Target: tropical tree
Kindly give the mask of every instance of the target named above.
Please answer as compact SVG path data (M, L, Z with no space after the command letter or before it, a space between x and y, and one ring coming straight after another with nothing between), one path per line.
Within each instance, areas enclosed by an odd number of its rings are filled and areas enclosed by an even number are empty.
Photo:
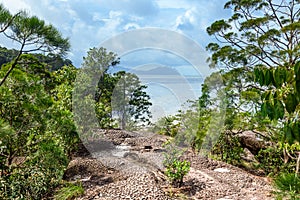
M74 83L76 79L76 77L78 70L72 65L68 65L70 66L64 66L59 70L52 72L53 79L53 83L54 87L50 92L52 97L53 96L55 101L60 102L62 107L66 108L67 110L72 111L72 92L74 87Z
M45 82L45 89L48 89L49 85L52 84L53 89L48 92L54 100L52 107L53 116L55 116L56 120L53 124L53 128L57 128L61 135L63 142L64 149L67 153L67 155L70 155L72 151L77 147L73 145L78 143L79 139L77 131L75 128L74 117L72 105L72 100L74 85L76 77L78 70L72 65L67 66L63 66L60 70L52 72L51 75L52 83Z
M113 113L118 113L120 121L120 127L124 127L129 122L149 122L150 113L148 109L151 103L149 101L149 97L144 90L146 86L141 85L138 76L124 72L120 72L113 74L109 73L109 69L110 69L120 63L120 60L114 52L107 52L106 48L101 47L99 48L92 48L88 51L83 63L82 69L78 72L75 90L75 99L73 98L76 108L75 113L76 113L75 117L77 122L81 123L80 127L84 130L84 126L87 129L83 132L89 132L87 126L100 126L102 128L108 128L115 127L115 121L113 117ZM97 122L91 117L91 113L95 113L97 120ZM113 98L119 100L113 102ZM93 108L90 106L91 104L96 106ZM124 86L125 83L125 90L121 90ZM94 111L90 109L96 109Z
M82 59L84 59L83 66L84 70L92 77L92 85L97 87L94 99L98 103L103 93L105 93L105 88L107 88L107 85L105 85L105 81L107 73L110 68L115 66L120 63L118 56L115 53L111 52L107 52L107 50L103 47L97 48L93 47L95 48L91 48L87 53L87 56Z
M89 131L89 127L95 127L100 125L101 128L108 128L112 126L111 103L111 98L113 90L115 83L115 81L107 71L112 67L113 67L119 63L119 59L116 54L112 52L108 52L105 48L102 47L98 48L92 48L88 51L83 63L82 68L78 71L76 81L73 98L74 113L78 128L83 131L85 136ZM95 117L91 117L91 115L95 115Z
M2 61L0 71L0 157L0 199L42 199L50 191L59 184L68 163L68 157L78 139L73 120L70 105L70 97L71 87L68 88L67 79L72 82L72 77L67 77L66 72L64 81L58 81L61 77L57 74L48 71L48 66L32 55L31 52L52 52L58 55L64 55L69 48L69 44L68 39L64 39L56 28L35 17L30 16L24 12L20 12L16 15L12 15L0 4L0 33L20 45L19 50L15 50L9 51L5 48L1 48Z
M246 128L254 130L259 127L266 133L262 134L263 139L270 139L275 142L279 142L281 147L284 151L285 162L288 162L288 157L297 157L297 153L299 138L298 134L299 90L300 86L299 77L299 66L300 46L299 42L300 22L300 0L282 0L278 1L266 0L230 0L225 5L225 9L231 9L233 14L228 20L223 19L215 22L206 29L209 35L215 36L218 42L208 44L207 49L211 51L212 55L209 60L212 66L217 65L223 69L224 77L231 79L231 83L225 82L225 86L227 86L227 99L232 97L230 104L235 112L236 108L245 112L238 111L234 116L243 115L247 120L248 124L252 124ZM290 147L294 153L292 156L288 150ZM244 108L249 108L246 112ZM253 122L257 124L253 127Z
M112 110L113 114L118 115L119 125L121 129L131 128L133 127L128 127L128 123L132 122L131 126L135 126L138 123L145 123L149 124L150 122L151 114L148 108L153 104L149 101L150 97L144 90L148 87L141 84L140 79L134 74L124 72L126 71L121 71L114 74L117 79L114 89L112 99Z
M207 29L208 34L216 37L219 43L211 43L206 47L213 52L210 60L212 65L218 65L224 69L224 74L226 78L224 84L229 86L227 89L231 95L235 93L235 97L231 102L232 105L236 104L235 108L251 108L247 111L255 112L262 102L262 100L258 100L256 96L260 96L267 90L266 85L271 87L268 89L276 89L270 83L273 71L279 87L279 85L286 84L286 79L284 79L284 71L291 71L299 58L299 35L300 25L299 27L300 10L299 1L292 0L290 1L280 1L276 2L269 0L260 0L242 1L232 0L225 3L225 8L232 9L233 15L227 20L222 19L215 22ZM244 96L252 106L244 104L242 107L240 102ZM265 76L268 79L267 84L262 83ZM278 103L280 110L282 110L282 105Z
M26 12L21 12L17 15L13 17L10 16L8 11L1 7L0 14L2 13L4 17L3 18L10 22L5 26L5 30L3 30L3 34L9 39L17 43L20 47L17 55L13 61L10 67L2 78L0 82L1 87L9 75L16 66L20 60L20 56L24 53L30 53L35 51L46 52L44 53L53 52L59 54L64 55L70 47L68 39L63 38L59 31L51 25L47 25L44 21L35 16L29 16Z

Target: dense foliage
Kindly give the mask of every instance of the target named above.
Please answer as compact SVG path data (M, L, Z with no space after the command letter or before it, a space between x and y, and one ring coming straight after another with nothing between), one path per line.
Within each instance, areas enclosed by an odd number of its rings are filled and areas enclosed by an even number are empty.
M58 70L62 67L65 66L72 65L72 63L69 59L65 59L59 55L58 55L51 53L50 53L46 55L38 53L35 53L34 55L39 61L45 64L47 64L47 66L46 66L49 71L53 71ZM0 67L5 64L10 62L18 55L18 51L14 49L8 49L4 47L0 47Z
M63 98L60 93L66 95L65 91L61 91L67 84L56 82L59 76L55 77L55 73L51 73L47 71L44 64L39 63L37 59L29 55L25 55L21 57L23 65L17 65L1 87L0 107L1 151L0 157L1 161L1 191L3 191L0 198L28 198L39 199L52 188L56 186L61 179L68 162L69 154L78 139L72 117L69 103L64 102L67 97ZM7 64L1 68L1 76L7 71L11 64ZM49 87L52 81L52 88ZM31 64L26 66L26 62Z
M278 191L275 192L276 196L277 194L277 199L279 200L287 198L292 200L296 200L300 198L300 180L299 176L291 173L287 173L289 174L281 174L275 179L274 184L275 187Z
M41 199L60 183L65 169L68 164L70 153L78 139L72 117L70 96L72 89L72 82L75 80L73 76L75 72L74 67L70 66L66 66L58 71L53 71L55 67L60 68L63 66L52 66L50 60L65 61L59 56L69 49L68 40L63 38L58 31L51 25L46 25L45 22L36 17L32 17L22 11L13 16L0 4L0 13L1 33L10 39L20 44L20 50L9 50L1 47L0 90L0 190L0 199ZM37 50L52 53L44 56L40 54L31 55L29 53ZM74 72L67 75L67 71ZM48 59L48 63L42 62Z
M68 39L63 37L55 27L23 11L13 15L0 4L0 34L19 45L18 50L9 50L4 47L0 47L0 199L42 199L50 191L59 185L73 149L79 138L77 133L90 133L94 127L130 129L150 123L151 114L149 110L151 103L146 88L136 75L122 71L112 74L108 71L120 63L118 55L103 48L91 48L84 59L81 70L76 69L69 60L65 60L64 56L70 47ZM232 10L232 16L228 19L222 19L215 22L207 28L207 33L215 37L216 41L207 45L207 50L211 52L209 60L211 67L219 67L219 71L208 76L202 86L202 94L197 101L192 102L175 116L164 117L156 123L154 130L162 134L174 137L175 144L184 147L191 146L194 150L208 154L210 149L220 159L239 166L248 147L254 144L246 144L239 135L247 131L255 134L253 140L265 144L252 151L256 169L263 170L266 175L278 176L273 184L282 192L277 195L287 194L292 198L298 198L300 159L300 46L299 42L300 24L300 0L294 0L229 0L223 8ZM190 167L188 162L180 160L176 152L170 152L165 159L166 173L174 185L180 186ZM82 193L82 188L74 185L61 190L71 194Z

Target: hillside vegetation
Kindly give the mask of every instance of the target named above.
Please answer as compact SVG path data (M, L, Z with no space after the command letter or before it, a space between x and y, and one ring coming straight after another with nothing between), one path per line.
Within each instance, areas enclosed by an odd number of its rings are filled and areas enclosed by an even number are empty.
M178 111L177 115L164 117L155 124L151 124L151 102L150 95L146 93L147 86L142 84L137 75L123 71L112 74L108 70L118 65L121 61L117 54L108 51L102 47L92 47L86 54L82 66L73 66L72 61L66 58L70 48L69 39L63 36L58 29L42 20L23 11L13 14L0 3L0 34L19 45L17 49L0 48L0 199L39 199L53 197L53 190L66 199L83 193L82 184L71 182L66 182L63 178L68 165L79 145L92 141L96 129L124 129L132 131L147 130L173 138L168 143L242 168L256 174L272 177L278 199L287 196L292 199L300 199L299 178L300 158L300 37L300 0L283 0L278 2L269 0L230 0L223 7L232 11L232 17L213 22L207 29L207 34L217 39L215 43L208 44L206 48L211 56L208 61L211 67L219 70L207 77L201 86L202 94L196 101L189 102L188 109ZM171 180L171 185L179 188L184 185L183 180L193 165L179 156L165 166L166 174ZM90 117L93 112L96 118Z

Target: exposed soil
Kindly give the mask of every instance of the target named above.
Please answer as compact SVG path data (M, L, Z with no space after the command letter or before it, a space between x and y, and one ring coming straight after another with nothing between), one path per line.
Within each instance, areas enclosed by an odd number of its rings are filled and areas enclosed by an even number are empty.
M182 157L191 162L191 170L185 178L183 186L179 188L175 188L171 187L163 172L164 168L162 164L166 150L162 147L164 142L168 141L168 137L149 133L137 133L118 130L97 130L100 139L81 147L70 163L64 177L66 180L75 181L81 181L85 189L85 194L81 197L76 199L165 199L218 199L249 200L262 199L267 200L274 199L271 194L272 188L266 178L251 174L239 168L217 161L197 155L191 151L187 151Z

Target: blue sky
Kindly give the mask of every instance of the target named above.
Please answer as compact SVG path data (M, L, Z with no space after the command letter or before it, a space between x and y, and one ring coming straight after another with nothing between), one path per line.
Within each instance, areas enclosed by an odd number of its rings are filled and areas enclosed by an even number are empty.
M201 67L205 65L205 60L209 54L204 50L206 45L214 39L206 34L206 28L216 20L229 17L231 12L222 8L226 0L112 0L4 0L0 0L13 14L20 10L27 10L30 14L35 15L58 28L63 35L70 38L71 46L72 47L68 57L77 68L81 66L82 60L89 48L98 47L110 39L129 32L147 28L156 28L164 30L174 31L177 34L181 34L184 41L188 39L196 43L202 48L197 63L201 63ZM176 48L192 54L193 49L188 49L188 47L180 42L181 38L174 35L173 39L167 37L157 42L163 42L168 43L168 49L161 48L153 48L135 49L128 52L124 52L120 55L121 59L120 69L126 69L141 75L146 71L150 73L154 71L159 72L155 75L163 74L173 76L177 73L177 77L168 84L165 83L165 78L149 80L144 80L149 87L150 96L156 97L154 107L162 113L169 114L180 108L183 101L192 96L198 97L200 94L200 86L203 81L205 72L207 66L197 71L186 55L180 55L176 51L172 50L172 44L177 45ZM126 47L135 45L137 40L148 40L147 37L132 37L120 42L128 43ZM173 93L173 104L163 105L166 99L170 98ZM0 45L10 46L7 41L1 40ZM181 79L186 82L178 88L178 83L182 83ZM192 90L192 95L188 94L186 90ZM178 80L176 87L174 85L174 80ZM181 90L182 95L174 90ZM156 74L148 74L148 78L152 75ZM199 56L195 54L194 58ZM173 41L174 37L178 38Z
M214 21L226 17L230 14L228 10L224 10L223 6L226 1L222 0L212 0L208 1L204 0L83 0L0 0L10 11L14 13L21 9L29 11L32 15L36 15L47 22L51 23L61 31L64 36L69 37L72 45L72 49L69 56L76 66L80 65L82 58L90 47L96 47L105 40L113 36L129 30L147 27L157 27L180 32L195 40L201 45L205 47L212 38L207 35L205 29Z

